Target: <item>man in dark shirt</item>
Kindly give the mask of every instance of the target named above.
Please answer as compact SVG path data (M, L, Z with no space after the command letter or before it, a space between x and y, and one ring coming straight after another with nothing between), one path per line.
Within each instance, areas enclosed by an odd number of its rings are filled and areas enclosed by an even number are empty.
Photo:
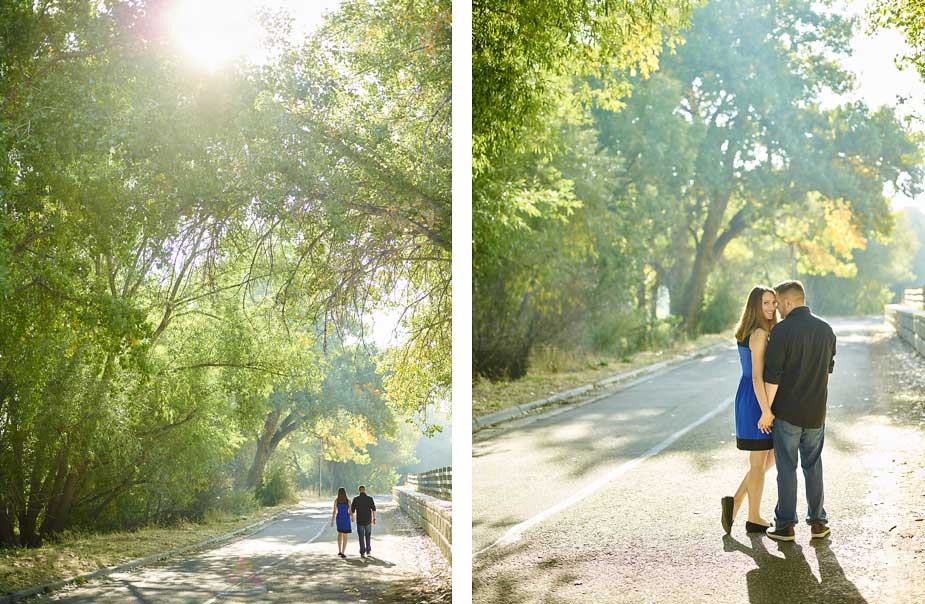
M365 486L361 485L358 489L359 493L353 500L351 504L351 515L355 515L355 521L360 542L360 552L362 558L371 553L371 529L372 525L376 524L376 507L373 498L367 495Z
M828 521L824 506L821 453L823 449L828 377L834 369L835 335L829 324L813 314L806 305L804 288L799 281L787 281L775 286L782 320L772 331L765 358L764 375L773 416L773 443L778 476L778 502L775 511L775 529L767 533L769 537L781 541L793 541L795 537L797 489L796 473L798 461L802 466L805 479L808 510L807 521L811 528L812 539L829 535Z

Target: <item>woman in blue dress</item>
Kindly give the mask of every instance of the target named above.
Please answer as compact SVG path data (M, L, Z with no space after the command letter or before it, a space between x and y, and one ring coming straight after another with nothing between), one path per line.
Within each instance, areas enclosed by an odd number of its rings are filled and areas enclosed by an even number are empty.
M331 525L333 528L336 520L339 556L346 559L345 551L348 543L348 536L351 532L350 500L347 496L345 489L340 487L335 501L332 514Z
M725 532L729 534L734 520L747 495L748 501L748 516L745 530L750 533L765 533L770 524L760 516L760 506L766 471L775 465L771 427L774 419L763 379L764 357L770 333L777 322L777 299L774 290L768 287L757 286L751 291L735 332L743 374L735 398L735 425L737 449L749 451L749 469L738 488L734 496L723 496L721 502L722 513L721 520Z

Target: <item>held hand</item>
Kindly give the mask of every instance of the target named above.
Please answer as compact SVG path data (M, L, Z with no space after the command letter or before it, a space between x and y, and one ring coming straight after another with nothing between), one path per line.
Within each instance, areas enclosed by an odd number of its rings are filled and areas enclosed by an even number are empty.
M375 518L373 518L372 523L374 526L376 523L376 522Z
M774 420L774 415L771 413L762 413L762 414L758 422L758 427L761 432L765 434L769 434Z

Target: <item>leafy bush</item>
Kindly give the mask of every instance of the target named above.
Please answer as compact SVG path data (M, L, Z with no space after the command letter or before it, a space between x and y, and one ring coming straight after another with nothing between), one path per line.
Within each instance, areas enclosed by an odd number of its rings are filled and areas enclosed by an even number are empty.
M646 337L646 329L645 318L642 312L627 309L612 312L598 318L590 324L588 337L591 349L597 352L623 355L635 352L643 348Z
M732 326L737 320L742 307L743 301L738 299L733 293L734 289L727 280L722 280L708 290L700 318L699 328L702 333L719 333Z
M215 510L233 515L241 515L253 512L258 508L258 503L253 492L245 490L233 491L228 492L217 500Z
M285 467L281 465L276 465L270 467L265 474L263 482L258 488L255 495L256 499L261 505L270 507L289 502L295 501L296 497L291 479Z
M665 349L687 336L680 327L680 317L670 317L670 318L658 321L649 328L648 335L648 346L653 349Z
M473 354L473 369L474 375L481 375L492 380L507 379L518 379L526 375L531 345L530 341L525 338L511 336L506 339L501 339L489 345L486 341L480 345L477 341Z

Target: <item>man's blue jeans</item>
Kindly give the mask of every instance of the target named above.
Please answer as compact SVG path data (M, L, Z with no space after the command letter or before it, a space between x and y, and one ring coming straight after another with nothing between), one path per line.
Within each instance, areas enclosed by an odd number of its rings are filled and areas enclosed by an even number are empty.
M777 470L778 502L775 511L775 524L777 529L785 529L798 523L796 510L797 496L797 474L798 457L804 473L808 509L806 519L807 523L827 523L827 516L824 509L823 472L821 457L824 440L824 428L813 429L796 426L776 417L773 426L773 444Z
M371 553L371 546L370 542L371 538L371 524L356 524L360 545L360 554Z

